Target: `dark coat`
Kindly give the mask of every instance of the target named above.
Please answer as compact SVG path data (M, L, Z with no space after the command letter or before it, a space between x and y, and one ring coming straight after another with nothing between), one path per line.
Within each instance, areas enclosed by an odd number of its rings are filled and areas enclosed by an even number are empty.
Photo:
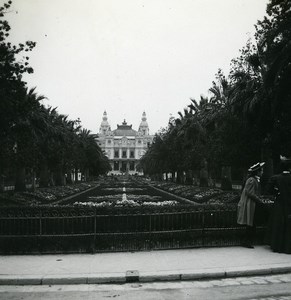
M291 253L291 174L286 172L281 173L283 174L276 175L271 178L268 187L268 191L272 194L276 196L272 211L268 235L269 235L269 242L272 250L276 252Z
M255 177L249 177L247 180L243 190L241 196L240 200L238 204L237 221L238 224L244 225L253 226L254 220L254 216L256 204L258 202L260 202L259 196L260 194L260 185L258 181Z

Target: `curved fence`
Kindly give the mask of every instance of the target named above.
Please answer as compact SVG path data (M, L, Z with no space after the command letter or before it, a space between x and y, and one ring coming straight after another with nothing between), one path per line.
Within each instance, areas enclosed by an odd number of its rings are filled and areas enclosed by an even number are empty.
M236 224L236 207L222 208L182 206L169 209L165 211L125 209L105 210L64 206L62 207L33 207L21 208L13 207L0 209L0 253L61 253L86 252L117 251L129 251L196 247L227 246L240 245L245 228ZM258 215L260 220L256 235L256 243L260 244L264 242L264 232L268 216L266 210L260 210Z

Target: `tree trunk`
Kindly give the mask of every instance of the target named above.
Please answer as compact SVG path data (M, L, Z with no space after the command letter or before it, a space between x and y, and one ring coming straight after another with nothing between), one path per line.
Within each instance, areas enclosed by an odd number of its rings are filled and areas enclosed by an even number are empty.
M36 185L36 173L34 169L32 171L32 191L35 191Z
M18 167L16 171L15 189L15 191L24 191L26 190L25 177L25 167Z
M199 171L197 170L192 170L192 181L194 186L199 186L199 182L198 177L199 179Z
M261 153L261 157L263 162L265 162L265 164L263 168L263 174L261 180L261 184L262 194L265 194L266 192L266 187L269 180L274 173L274 165L272 155L272 150L267 146L263 146Z
M0 177L1 175L0 180L1 180L0 185L0 192L4 192L5 188L5 175L0 172Z
M49 186L55 186L55 182L54 175L52 172L50 172L49 177Z
M60 165L54 173L55 183L56 186L64 186L65 184L65 179L64 179L65 177L63 173L62 167Z
M89 168L86 168L84 171L84 181L87 182L89 181Z
M174 182L175 182L175 172L171 172L171 181Z
M67 174L66 179L66 183L68 184L72 184L73 183L72 180L71 170L69 170L65 173Z
M188 170L187 172L186 170L186 175L185 184L192 185L193 183L193 177L192 170Z
M224 166L222 167L221 182L221 189L224 190L232 190L232 185L231 170L231 166Z
M208 165L206 160L205 159L202 163L200 173L199 175L200 181L199 185L202 187L208 187L208 182L209 176L208 171L208 167L207 167Z
M200 179L199 186L202 187L208 187L208 172L206 168L204 168L200 170Z
M46 162L43 162L41 166L40 173L40 177L39 186L42 187L48 187L49 185L49 174L48 167Z
M181 184L182 182L183 184L183 172L181 171L177 171L177 183Z
M76 184L79 180L78 179L78 168L75 168L75 182Z
M165 175L165 181L168 181L169 180L168 176L168 172L166 172Z

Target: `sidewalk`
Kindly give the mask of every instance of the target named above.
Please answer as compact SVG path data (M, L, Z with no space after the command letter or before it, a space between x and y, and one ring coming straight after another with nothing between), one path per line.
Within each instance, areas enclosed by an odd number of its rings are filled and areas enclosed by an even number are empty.
M266 246L257 246L253 249L239 247L206 248L192 249L133 252L82 254L31 255L24 255L0 256L0 285L25 285L78 284L117 283L134 282L146 282L172 280L194 280L212 278L221 278L254 275L262 275L291 272L291 255L275 253Z

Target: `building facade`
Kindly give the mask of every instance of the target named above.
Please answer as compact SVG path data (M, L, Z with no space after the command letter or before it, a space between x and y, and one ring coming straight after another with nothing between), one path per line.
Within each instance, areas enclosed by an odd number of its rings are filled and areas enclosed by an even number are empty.
M132 125L128 125L125 119L122 124L117 126L116 130L111 130L108 120L106 111L105 110L99 130L98 139L98 143L109 159L112 169L109 174L113 174L118 175L126 173L131 175L136 174L143 175L142 171L138 167L139 161L147 150L153 139L153 135L149 135L149 127L147 121L146 113L143 111L141 122L137 131L132 128Z

